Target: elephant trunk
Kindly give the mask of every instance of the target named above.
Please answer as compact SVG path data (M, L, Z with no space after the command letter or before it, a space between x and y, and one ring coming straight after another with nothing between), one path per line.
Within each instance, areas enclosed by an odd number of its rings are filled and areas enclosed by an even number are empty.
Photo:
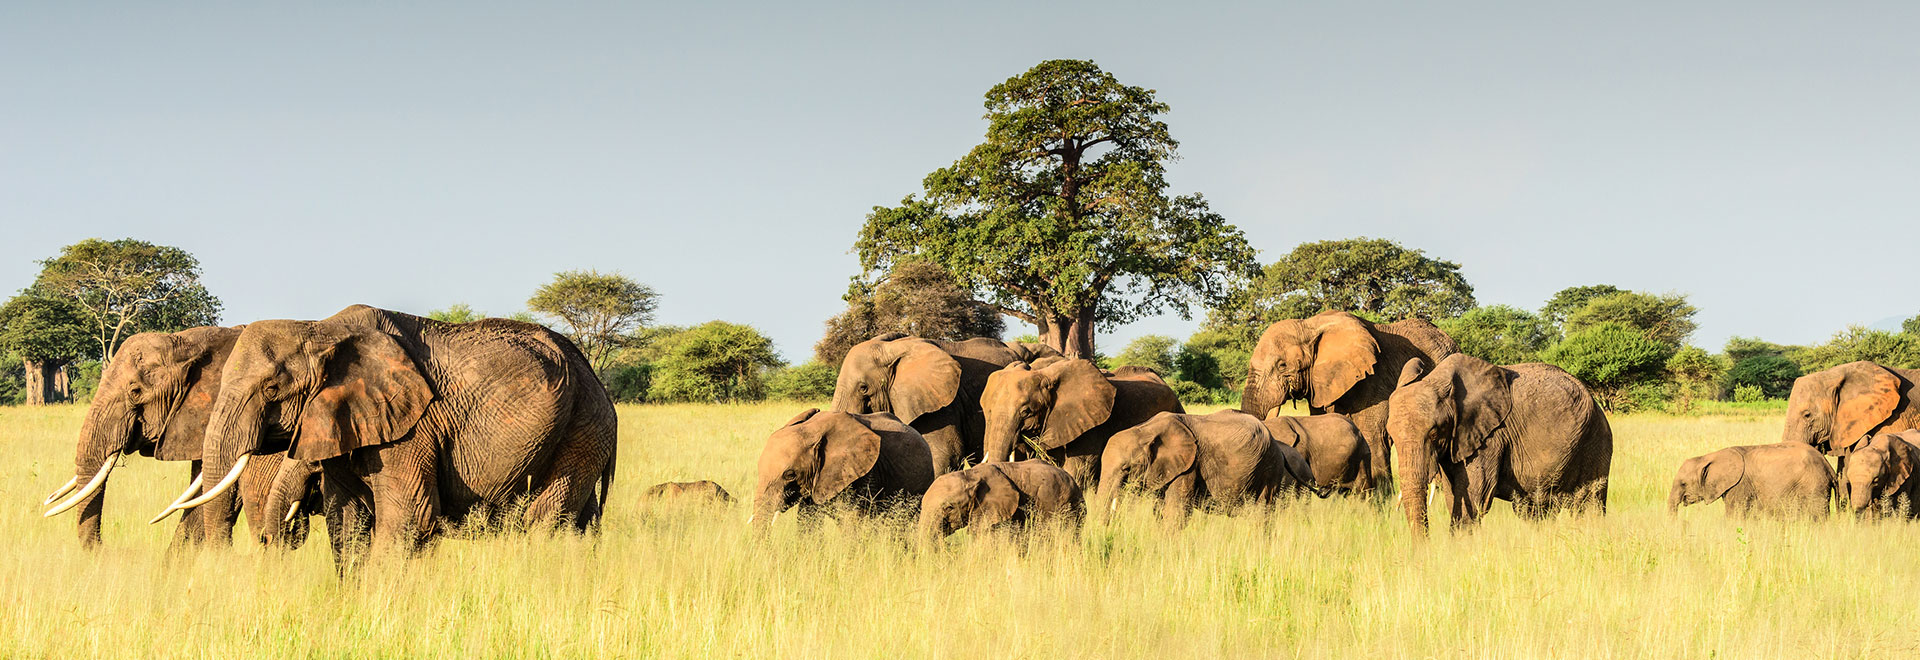
M106 488L106 477L102 472L126 447L133 428L134 411L121 397L95 401L82 424L79 444L76 451L74 484L88 484L98 478L98 482L77 504L79 510L77 526L78 538L84 548L97 548L101 542L101 525Z
M1023 425L1018 416L987 413L985 422L986 430L983 441L984 462L1006 462L1012 460L1015 446L1019 442Z
M262 523L256 531L267 545L292 549L297 547L304 539L293 531L295 519L300 513L299 507L306 497L312 477L319 472L319 464L282 457L266 499L257 518ZM250 522L256 518L250 515Z
M1242 411L1263 419L1269 411L1278 404L1264 393L1269 389L1263 385L1264 377L1259 373L1250 371L1243 387L1241 406Z
M1426 446L1420 442L1402 442L1396 444L1402 469L1398 475L1401 503L1416 538L1424 538L1428 532L1428 492L1434 466Z
M1679 507L1684 503L1685 484L1679 481L1675 481L1671 486L1669 496L1667 499L1667 508L1670 516L1677 515Z
M250 456L259 445L266 406L257 393L242 392L240 388L225 388L216 403L207 432L202 472L206 489L215 495L200 504L204 538L209 544L231 545L235 510L235 494L231 486L236 468L244 467L242 459ZM226 484L228 488L220 489L218 484Z

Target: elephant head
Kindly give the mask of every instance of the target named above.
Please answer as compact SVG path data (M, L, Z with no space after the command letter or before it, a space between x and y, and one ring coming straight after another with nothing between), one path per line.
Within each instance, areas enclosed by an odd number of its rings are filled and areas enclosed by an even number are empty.
M1847 469L1842 476L1852 510L1857 515L1869 513L1883 513L1874 505L1884 498L1906 490L1912 474L1916 449L1906 441L1890 435L1879 435L1865 446L1855 449L1848 457Z
M1744 478L1746 467L1745 454L1733 451L1719 451L1685 460L1681 464L1672 483L1668 500L1669 514L1675 514L1681 506L1714 501L1723 497Z
M253 454L273 452L285 447L289 459L318 462L350 454L354 450L398 441L411 434L435 396L420 368L392 335L339 322L274 320L251 324L238 336L223 374L221 388L206 429L203 473L220 480L206 488L203 495L175 505L168 510L196 507L223 496ZM217 505L211 515L202 516L211 531L216 524L230 525Z
M888 412L909 425L922 415L942 409L952 403L959 391L961 371L959 362L932 341L893 333L879 336L854 346L843 361L836 384L833 403L833 411L854 414Z
M981 398L986 426L984 443L987 462L1011 460L1016 442L1021 438L1031 438L1036 449L1043 451L1063 447L1091 429L1107 421L1112 414L1117 390L1104 373L1089 360L1058 360L1037 370L1022 362L1016 362L990 375Z
M1782 441L1809 444L1829 454L1844 456L1862 444L1873 431L1890 420L1902 403L1901 380L1885 368L1871 362L1859 361L1808 374L1795 380L1790 396L1787 416Z
M936 478L923 497L918 526L920 537L928 539L943 538L962 528L982 530L1013 520L1020 508L1022 495L1018 487L998 465L988 464L965 470L949 473Z
M1422 360L1410 360L1403 368L1395 391L1389 400L1387 433L1401 452L1399 483L1403 507L1416 531L1423 532L1427 529L1426 485L1432 477L1431 466L1438 464L1444 470L1459 469L1485 447L1494 433L1504 425L1513 405L1506 371L1483 360L1463 354L1454 354L1443 359L1428 373Z
M1129 487L1137 487L1154 494L1162 493L1177 478L1194 470L1199 452L1199 437L1185 415L1162 412L1140 425L1121 431L1110 438L1102 454L1098 498L1110 514L1117 504L1119 492ZM1239 415L1258 426L1253 418Z
M805 500L819 505L830 501L847 489L857 480L873 471L880 457L883 442L882 433L903 433L911 431L889 414L858 415L809 409L789 421L769 438L759 458L752 520L769 525L775 515Z
M1380 351L1379 344L1365 321L1349 313L1329 311L1304 319L1282 320L1271 325L1263 332L1250 358L1248 375L1243 392L1242 410L1259 417L1295 398L1304 398L1315 409L1326 408L1345 395L1358 383L1373 373Z
M167 461L189 461L202 459L202 435L220 388L220 372L240 331L236 328L200 327L173 333L141 333L127 339L103 374L82 426L76 449L76 476L47 499L46 504L79 489L45 514L51 516L80 505L79 536L83 547L98 546L105 483L118 455L137 452Z

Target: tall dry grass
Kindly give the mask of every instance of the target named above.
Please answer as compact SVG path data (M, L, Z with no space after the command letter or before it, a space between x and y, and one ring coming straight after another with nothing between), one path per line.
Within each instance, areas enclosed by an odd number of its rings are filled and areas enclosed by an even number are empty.
M70 517L42 520L38 501L70 474L80 407L0 410L0 657L738 657L849 658L1090 657L1675 658L1910 657L1920 654L1920 568L1914 550L1920 526L1839 521L1816 525L1729 521L1716 505L1665 515L1664 492L1679 459L1728 445L1773 442L1779 423L1764 417L1619 417L1610 515L1524 525L1501 504L1473 534L1413 543L1397 511L1349 501L1311 501L1269 514L1199 515L1183 531L1164 530L1142 502L1129 502L1109 526L1090 522L1082 539L1040 538L1023 545L996 538L957 537L944 551L916 551L885 525L832 525L803 537L785 519L767 539L745 529L746 506L641 506L638 493L661 480L711 479L746 497L759 445L797 406L767 405L623 407L620 479L600 538L517 536L445 541L418 558L378 563L354 579L336 580L322 533L298 552L274 553L251 546L168 559L162 556L173 524L143 524L184 485L186 467L129 456L113 478L101 551L80 551Z

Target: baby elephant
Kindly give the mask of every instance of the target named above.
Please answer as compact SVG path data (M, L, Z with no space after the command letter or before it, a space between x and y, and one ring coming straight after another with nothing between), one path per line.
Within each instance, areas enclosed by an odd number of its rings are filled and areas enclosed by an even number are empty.
M1357 427L1344 415L1330 413L1308 416L1274 416L1262 422L1275 440L1298 451L1310 465L1316 487L1339 493L1364 496L1374 492L1375 486L1372 475L1370 451Z
M732 499L729 493L717 483L707 480L690 482L671 482L658 484L651 487L641 495L643 501L693 501L723 504L730 503Z
M1775 444L1731 447L1682 461L1672 485L1668 502L1670 513L1677 513L1680 506L1725 499L1727 515L1737 517L1764 515L1787 518L1825 519L1829 514L1828 502L1837 492L1838 484L1834 472L1818 449L1804 443L1784 442Z
M1044 461L1036 460L988 463L944 475L936 479L922 498L918 528L923 538L934 539L943 538L965 527L972 527L977 533L996 528L1024 528L1039 521L1060 518L1077 534L1084 518L1083 494L1067 472Z
M1309 491L1325 498L1328 493L1314 487L1313 471L1299 451L1275 440L1259 418L1230 408L1204 416L1166 412L1159 413L1146 422L1112 436L1101 457L1102 472L1099 483L1099 497L1110 514L1117 505L1117 495L1129 484L1137 484L1150 493L1163 498L1161 517L1174 525L1183 523L1190 510L1205 500L1230 506L1248 498L1267 503L1283 493Z
M810 409L791 420L769 438L759 459L752 522L771 524L774 515L800 504L804 514L838 499L849 501L864 513L876 514L894 503L916 503L934 478L930 448L921 435L889 413L855 414Z
M1920 499L1920 479L1911 478L1920 466L1920 430L1909 430L1894 434L1874 435L1864 447L1857 448L1848 456L1844 478L1852 510L1857 515L1883 516L1898 515L1910 519L1920 517Z

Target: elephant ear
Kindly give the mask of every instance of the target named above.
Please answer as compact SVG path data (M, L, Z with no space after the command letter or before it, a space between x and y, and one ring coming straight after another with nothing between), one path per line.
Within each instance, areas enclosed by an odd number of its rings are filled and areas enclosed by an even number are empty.
M1298 421L1289 416L1278 416L1264 420L1263 424L1272 438L1276 441L1287 446L1297 448L1301 440L1302 430Z
M889 348L895 352L891 383L888 393L892 411L901 421L910 424L921 416L949 406L958 394L961 368L957 360L933 343L925 340L903 340L890 343Z
M823 433L817 445L820 466L808 494L815 503L824 503L834 498L862 476L868 474L876 464L880 453L881 437L860 418L844 413L830 413L819 419Z
M1833 451L1843 454L1860 444L1872 430L1887 421L1899 403L1899 379L1884 368L1871 362L1857 362L1841 366L1842 380L1836 389L1837 405L1831 441Z
M1705 460L1701 468L1700 481L1704 489L1702 502L1711 502L1722 497L1743 479L1745 468L1745 456L1741 455L1739 460Z
M1009 478L996 465L987 470L985 475L975 482L973 493L976 502L972 519L968 523L970 527L983 531L994 526L1011 521L1017 513L1021 502L1021 494L1015 483Z
M1142 480L1150 491L1158 492L1168 487L1173 480L1193 469L1197 456L1197 435L1184 419L1172 413L1160 413L1151 423L1157 422L1163 426L1149 439L1149 454L1153 457Z
M1045 429L1038 441L1042 449L1055 449L1070 443L1089 430L1107 421L1113 412L1116 389L1092 361L1082 359L1058 362L1040 370L1052 385L1054 399L1045 421Z
M1897 436L1889 437L1888 448L1889 457L1894 464L1890 470L1891 479L1887 488L1888 492L1900 492L1904 490L1914 470L1916 455L1916 447Z
M313 324L303 350L324 379L320 388L305 405L289 455L300 460L318 461L348 454L354 450L401 440L415 428L434 394L416 365L392 336L380 332L322 323Z
M177 406L167 417L166 427L154 452L155 459L167 461L202 459L202 440L220 385L220 369L237 333L220 328L220 333L186 331L173 334L168 362L183 370L180 381L188 388L180 395Z
M1419 381L1428 372L1424 359L1414 358L1409 360L1404 364L1396 384L1396 389L1405 387Z
M1465 462L1485 446L1494 432L1504 425L1513 405L1506 371L1483 360L1462 354L1456 354L1445 359L1442 363L1451 368L1452 394L1457 407L1451 450L1454 461Z
M1380 348L1377 341L1359 318L1344 312L1325 312L1308 320L1308 324L1314 331L1313 364L1309 371L1309 404L1316 408L1326 408L1347 394L1353 386L1373 373Z
M783 424L783 428L796 425L804 422L810 419L821 411L817 408L810 408Z

